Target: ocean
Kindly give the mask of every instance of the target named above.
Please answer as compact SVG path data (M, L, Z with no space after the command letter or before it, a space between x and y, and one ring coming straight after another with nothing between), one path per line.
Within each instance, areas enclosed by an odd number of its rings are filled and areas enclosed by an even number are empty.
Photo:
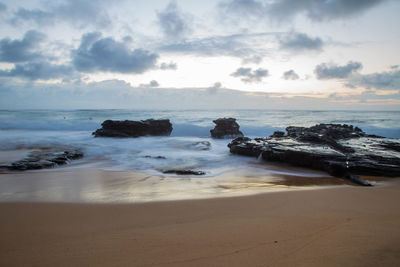
M400 112L334 111L279 111L257 110L184 110L179 111L167 110L161 111L135 110L2 110L0 113L0 155L7 160L12 159L14 151L42 149L49 147L66 146L78 148L84 152L84 158L56 168L0 175L0 201L101 202L140 202L232 196L297 188L278 181L284 177L296 177L296 181L300 179L327 177L328 175L322 172L267 163L259 159L230 154L228 146L229 139L211 139L209 130L214 128L213 120L224 117L236 118L242 132L249 137L267 137L277 130L283 130L288 126L310 126L320 123L352 124L359 127L368 133L393 138L400 138ZM104 120L142 120L150 118L157 119L170 119L173 126L172 136L128 138L94 138L92 132L99 128ZM169 169L187 169L205 172L205 175L183 177L173 174L164 174L163 171Z
M357 111L284 111L252 110L161 110L157 111L141 110L21 110L17 111L4 110L0 112L0 151L24 148L31 148L64 145L81 148L85 155L84 159L79 161L79 167L92 166L108 170L129 171L138 171L153 174L160 174L162 170L182 168L206 171L206 176L214 176L253 160L230 154L227 145L230 140L226 139L222 140L210 139L210 131L214 126L213 120L224 117L231 117L236 118L242 132L249 137L263 137L271 135L275 130L283 130L288 126L310 126L320 123L328 123L351 124L359 127L368 133L393 138L400 138L400 111L383 111L379 112ZM158 119L169 119L174 126L170 137L145 137L124 139L116 138L94 138L91 133L101 127L101 123L106 119L119 120L142 120L151 118ZM204 146L205 141L210 143L210 146Z

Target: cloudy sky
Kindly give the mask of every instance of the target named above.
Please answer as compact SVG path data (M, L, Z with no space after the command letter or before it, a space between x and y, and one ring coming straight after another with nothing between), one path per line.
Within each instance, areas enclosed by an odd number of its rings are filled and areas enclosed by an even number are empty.
M176 109L199 108L332 109L400 110L400 1L392 0L186 0L177 1L149 0L144 1L126 0L63 0L36 0L22 1L0 1L0 109L41 108L105 108Z

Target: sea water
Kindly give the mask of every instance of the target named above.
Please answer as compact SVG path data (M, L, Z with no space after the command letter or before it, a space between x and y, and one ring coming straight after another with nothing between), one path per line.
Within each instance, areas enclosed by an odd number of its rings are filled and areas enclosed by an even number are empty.
M113 110L27 110L19 111L1 110L0 115L0 155L3 160L13 161L22 152L26 154L33 150L61 146L75 147L81 149L85 155L82 159L72 161L68 164L57 168L36 171L4 173L0 174L0 202L8 201L73 202L125 202L123 203L234 196L281 190L305 189L286 182L289 178L296 183L300 180L311 179L320 186L322 179L328 179L330 184L334 178L320 178L328 175L321 172L263 162L259 159L231 154L227 145L231 139L212 139L209 132L214 126L213 120L225 117L236 118L244 135L250 137L267 137L277 130L283 130L288 126L310 126L320 123L351 124L362 128L365 132L393 138L400 138L400 112L294 111L240 110L187 110L183 111ZM128 138L94 138L92 132L99 128L104 120L144 120L149 118L158 119L169 119L173 125L171 136ZM186 169L204 171L206 175L181 177L173 174L165 175L163 171L171 169Z
M0 151L4 151L24 148L28 149L55 146L70 146L82 149L85 155L84 159L79 161L77 167L92 166L109 170L146 172L152 174L159 174L168 169L188 169L206 171L206 176L214 176L250 163L257 160L230 154L227 145L231 140L227 139L218 140L210 138L210 131L214 126L213 120L225 117L231 117L236 118L242 132L249 137L267 137L277 130L283 130L288 126L310 126L320 123L329 123L350 124L362 128L365 132L392 138L400 138L400 111L383 111L379 112L357 111L284 111L252 110L160 110L156 111L144 110L20 110L16 111L2 110L0 114ZM119 120L142 120L151 118L156 119L170 119L173 126L172 136L129 138L94 138L91 133L101 127L101 123L106 119Z

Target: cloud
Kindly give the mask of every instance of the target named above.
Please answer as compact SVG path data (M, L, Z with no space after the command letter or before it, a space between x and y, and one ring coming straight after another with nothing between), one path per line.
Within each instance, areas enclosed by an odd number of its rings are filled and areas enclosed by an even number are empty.
M335 64L330 64L324 63L317 65L314 71L318 79L336 79L334 78L342 79L347 78L352 74L362 68L362 63L358 62L349 61L346 65L340 66L339 66Z
M122 42L118 42L111 38L101 38L101 34L97 32L89 33L82 36L81 43L78 49L72 51L73 63L77 70L85 72L90 72L103 71L123 73L142 73L152 68L156 68L156 63L159 56L146 50L139 49L131 50Z
M264 57L270 53L269 49L264 45L268 42L275 41L276 35L281 33L271 32L264 32L266 33L242 34L238 34L223 36L216 36L204 38L198 38L165 45L158 47L161 51L170 53L189 54L204 56L229 56L241 58L244 63L260 63Z
M157 12L157 17L159 26L166 38L173 39L181 39L191 32L190 20L189 16L182 13L175 2L170 2L164 10L160 12Z
M158 110L176 110L217 109L221 110L231 109L234 102L236 109L275 109L282 110L282 108L295 110L326 109L333 110L344 109L393 110L397 110L400 102L397 96L386 96L378 97L374 95L364 96L365 104L350 97L344 97L337 99L322 97L318 95L305 96L271 93L255 92L246 92L221 88L212 94L205 88L136 88L121 80L108 80L100 82L84 83L67 82L61 83L20 83L10 79L0 85L0 106L5 109L25 109L29 108L64 109L103 109L130 108ZM371 98L380 99L378 102Z
M281 77L285 80L297 80L299 79L299 75L293 70L289 70L283 73L283 77Z
M159 87L159 83L155 80L150 81L148 84L141 84L137 87L142 88L152 88Z
M386 1L387 0L366 0L362 1L356 0L332 0L328 1L314 0L282 0L280 1L275 1L269 5L269 14L280 20L288 19L299 14L304 14L313 21L319 21L340 19L351 18L356 15L360 14L377 5Z
M230 17L233 15L240 19L254 20L267 18L282 21L292 20L295 16L303 14L313 21L324 21L351 18L364 12L388 0L365 0L363 1L353 0L279 0L264 2L266 1L252 0L231 0L220 3L219 7L226 16Z
M24 37L20 40L12 40L8 38L3 38L5 39L0 40L0 62L7 62L11 63L22 62L36 59L42 56L40 53L35 51L35 50L43 40L45 37L45 35L39 32L34 30L30 30L25 33Z
M84 27L88 25L92 25L105 28L110 25L111 21L103 7L102 1L98 0L87 1L75 0L68 0L55 6L49 5L50 7L46 9L30 9L20 8L14 13L14 17L10 21L15 24L22 22L33 22L41 26L52 26L54 22L63 21L70 23L75 26Z
M219 82L215 82L213 86L207 88L208 93L213 94L217 93L217 92L221 87L222 89L222 84Z
M324 42L318 37L313 38L304 33L291 33L279 40L279 44L281 49L299 52L306 51L322 51L323 49Z
M261 1L253 0L230 0L232 1L222 2L218 5L225 13L230 14L234 14L239 15L243 17L249 17L253 16L260 17L264 14L266 7Z
M368 89L387 90L400 90L400 70L395 69L395 70L369 74L361 75L357 75L353 77L349 80L348 86L351 87L362 86Z
M3 12L5 12L7 10L7 6L3 3L0 2L0 13Z
M241 80L246 83L248 83L261 82L263 78L268 76L268 70L266 69L259 68L253 71L251 68L246 68L240 67L242 68L238 68L235 72L231 74L231 76L236 77L241 77Z
M177 68L177 64L173 62L167 63L163 62L162 64L161 62L160 69L163 70L176 70Z
M52 64L46 61L40 61L36 62L32 62L21 64L16 64L15 67L10 70L0 70L0 77L11 77L24 78L30 80L48 80L53 79L64 78L69 79L73 75L74 71L72 67L67 65L62 65Z

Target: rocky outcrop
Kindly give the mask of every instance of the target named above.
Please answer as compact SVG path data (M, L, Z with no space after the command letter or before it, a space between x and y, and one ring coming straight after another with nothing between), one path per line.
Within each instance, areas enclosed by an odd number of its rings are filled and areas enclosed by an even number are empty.
M163 120L159 120L147 119L149 120L136 121L132 121L128 120L122 121L107 120L102 123L102 128L98 129L92 133L95 137L129 137L152 136L169 136L172 130L172 125L168 119Z
M400 176L400 140L396 139L390 139L364 133L360 128L349 125L329 124L320 124L310 127L295 127L291 126L286 128L286 134L276 133L266 138L258 138L252 139L245 137L237 138L227 145L230 149L231 153L249 156L261 157L267 161L275 161L287 163L292 165L322 170L327 172L333 176L346 178L356 183L364 185L370 184L354 175L391 176L389 177Z
M16 170L20 171L29 170L52 168L61 165L67 164L70 160L74 160L79 159L83 157L83 153L78 149L69 149L51 148L53 149L37 150L33 151L25 158L2 166L2 170Z
M213 121L216 125L214 129L210 130L211 136L211 137L216 138L222 139L225 138L231 138L242 137L243 133L239 130L240 127L237 122L235 118L220 118L218 119Z
M161 173L168 174L185 175L203 175L206 173L202 171L189 170L173 169L169 170L165 170Z

